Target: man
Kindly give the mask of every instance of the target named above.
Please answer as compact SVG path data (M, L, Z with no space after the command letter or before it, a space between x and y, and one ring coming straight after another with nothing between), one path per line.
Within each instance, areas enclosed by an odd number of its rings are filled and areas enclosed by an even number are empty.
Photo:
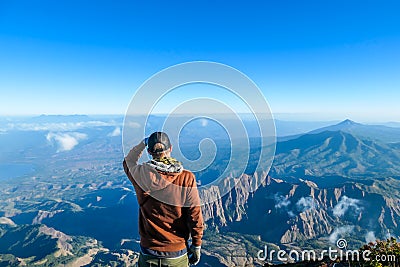
M195 265L199 262L201 245L203 233L203 221L195 177L193 173L183 168L180 162L171 157L172 146L166 132L155 132L131 150L125 158L123 164L125 172L135 188L137 198L139 205L139 228L141 252L138 263L139 267L155 266L186 267L190 264ZM137 164L147 144L147 152L152 156L152 160L142 164ZM192 239L191 245L187 246L190 235Z

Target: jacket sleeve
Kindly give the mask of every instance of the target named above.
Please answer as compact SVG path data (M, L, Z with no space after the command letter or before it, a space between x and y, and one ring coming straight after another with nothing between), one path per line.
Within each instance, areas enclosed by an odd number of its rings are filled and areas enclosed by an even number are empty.
M138 165L138 162L144 150L146 145L145 146L144 142L142 142L140 143L131 149L127 156L124 159L123 164L124 170L129 179L133 183L135 183L132 176L131 171L133 171L133 168Z
M140 158L145 147L145 145L143 142L132 148L128 154L124 159L123 164L123 166L125 173L133 185L136 192L138 202L140 206L142 206L144 202L146 197L146 193L144 193L144 192L135 180L133 174L134 170L137 165L139 158Z
M125 161L127 165L128 169L132 170L133 167L137 166L139 160L146 146L144 142L142 142L140 143L131 149L127 156L125 157Z
M130 172L125 159L124 159L123 163L123 167L126 175L132 183L134 186L136 183L133 178L133 177Z
M190 231L192 239L192 244L195 246L201 246L202 240L203 235L204 225L201 208L201 205L195 179L194 174L190 174L192 175L192 182L189 186L187 196L187 200L186 204L188 207L188 224L190 228Z

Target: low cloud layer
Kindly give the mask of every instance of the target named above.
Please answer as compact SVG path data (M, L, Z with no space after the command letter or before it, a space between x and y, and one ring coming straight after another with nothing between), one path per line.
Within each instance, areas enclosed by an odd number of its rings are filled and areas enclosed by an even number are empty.
M28 122L9 122L4 125L0 126L0 131L8 131L12 130L27 131L74 131L79 129L95 127L116 126L122 125L114 121L85 121L83 122L56 122L52 123L40 122L36 122L32 123Z
M296 204L296 207L298 211L303 212L311 209L315 209L317 205L316 201L311 197L301 197Z
M361 212L362 208L360 205L360 200L347 197L348 196L343 196L337 204L333 209L333 214L338 217L342 217L348 210L351 210L357 213Z
M347 225L345 226L339 227L334 230L329 237L329 242L333 244L337 244L336 243L338 239L343 238L352 231L353 231L354 227L353 225Z
M287 207L291 203L289 199L286 197L277 193L277 194L274 195L275 204L275 208L282 208Z
M55 133L51 132L46 135L46 139L53 144L56 143L58 148L57 152L67 151L72 150L75 146L79 144L80 141L86 139L88 135L81 133L77 132L61 133Z
M109 136L112 137L120 136L121 134L121 129L120 127L116 127L113 131L113 132L110 133Z
M141 126L142 125L136 122L130 121L126 121L124 125L124 126L128 128L139 129ZM147 122L146 126L149 127L151 127L151 123L149 122Z

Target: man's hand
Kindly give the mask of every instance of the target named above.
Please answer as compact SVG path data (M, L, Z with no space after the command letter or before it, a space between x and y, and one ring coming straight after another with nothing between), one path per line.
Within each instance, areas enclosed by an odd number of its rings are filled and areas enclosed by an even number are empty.
M201 246L197 246L191 245L188 250L189 263L192 265L197 265L199 263L201 254Z

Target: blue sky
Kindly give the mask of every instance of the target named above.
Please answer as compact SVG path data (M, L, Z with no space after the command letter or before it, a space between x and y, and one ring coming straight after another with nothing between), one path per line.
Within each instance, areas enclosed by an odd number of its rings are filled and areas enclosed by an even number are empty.
M319 119L343 119L348 117L360 121L400 121L400 30L399 1L234 1L12 1L2 0L0 4L0 115L59 114L124 114L135 91L147 78L164 68L179 63L196 60L209 60L227 64L245 73L260 87L269 103L273 113L296 117ZM182 94L190 99L191 94L189 90Z

